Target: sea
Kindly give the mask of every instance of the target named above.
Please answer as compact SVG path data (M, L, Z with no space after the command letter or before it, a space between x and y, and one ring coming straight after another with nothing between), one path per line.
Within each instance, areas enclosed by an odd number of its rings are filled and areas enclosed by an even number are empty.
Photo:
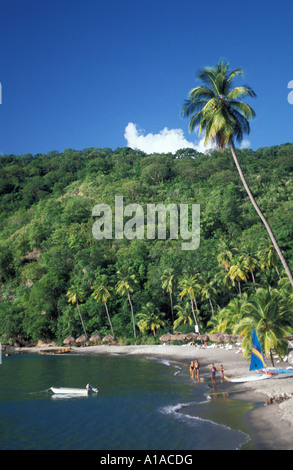
M71 353L62 355L17 354L2 358L0 366L0 450L157 450L173 451L188 450L228 450L255 449L256 445L247 418L247 413L253 408L253 404L239 401L220 391L220 385L213 389L208 377L199 383L190 380L188 364L150 357L113 355L77 355ZM50 386L85 388L88 383L99 390L97 394L76 397L72 396L60 397L51 393Z

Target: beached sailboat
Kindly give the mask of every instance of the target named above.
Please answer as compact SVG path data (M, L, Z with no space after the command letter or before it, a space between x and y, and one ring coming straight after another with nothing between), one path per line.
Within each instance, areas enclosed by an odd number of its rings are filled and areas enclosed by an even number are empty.
M250 366L249 370L252 371L258 370L260 372L256 375L252 375L243 377L233 378L224 377L227 381L235 383L248 382L269 379L274 375L274 372L267 369L267 368L261 346L258 339L254 328L252 328L252 349Z

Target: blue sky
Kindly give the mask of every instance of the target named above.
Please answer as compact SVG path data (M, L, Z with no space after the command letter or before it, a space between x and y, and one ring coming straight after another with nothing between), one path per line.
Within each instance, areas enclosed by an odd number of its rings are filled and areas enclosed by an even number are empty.
M254 149L293 141L293 105L288 103L288 84L293 78L293 2L265 0L230 1L164 0L81 0L0 0L0 81L2 85L2 103L0 107L0 154L47 153L51 150L63 151L65 147L80 150L87 147L109 147L113 149L128 145L140 147L145 151L170 150L169 146L190 143L197 148L199 144L198 134L188 134L188 121L180 118L180 110L189 90L195 86L197 72L203 66L216 64L220 58L226 59L232 68L242 67L245 73L243 81L255 90L257 98L249 101L258 116L252 123L247 145Z

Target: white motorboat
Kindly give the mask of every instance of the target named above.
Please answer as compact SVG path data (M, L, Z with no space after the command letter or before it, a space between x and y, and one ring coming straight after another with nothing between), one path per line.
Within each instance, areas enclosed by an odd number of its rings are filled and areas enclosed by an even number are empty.
M99 390L93 387L89 384L87 384L86 388L79 388L59 387L51 387L50 390L51 390L53 394L59 395L63 395L86 396L91 392L97 393L98 391Z

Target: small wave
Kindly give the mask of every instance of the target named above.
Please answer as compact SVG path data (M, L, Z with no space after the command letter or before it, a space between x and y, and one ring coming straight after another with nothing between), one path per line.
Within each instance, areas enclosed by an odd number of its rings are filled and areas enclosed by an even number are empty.
M204 423L218 427L220 427L225 430L237 433L238 432L242 437L243 435L243 440L235 450L239 450L243 445L247 444L250 440L250 436L244 432L240 430L234 430L228 426L223 424L218 423L212 420L211 420L197 416L181 413L180 411L184 408L191 406L199 405L210 402L212 397L207 396L203 401L184 403L179 403L175 405L171 405L163 407L159 411L164 414L173 416L171 417L177 419L183 422L187 422L191 423L193 422Z
M171 366L169 365L171 365L169 361L164 359L160 359L159 361L158 359L158 363L165 365L169 367Z

